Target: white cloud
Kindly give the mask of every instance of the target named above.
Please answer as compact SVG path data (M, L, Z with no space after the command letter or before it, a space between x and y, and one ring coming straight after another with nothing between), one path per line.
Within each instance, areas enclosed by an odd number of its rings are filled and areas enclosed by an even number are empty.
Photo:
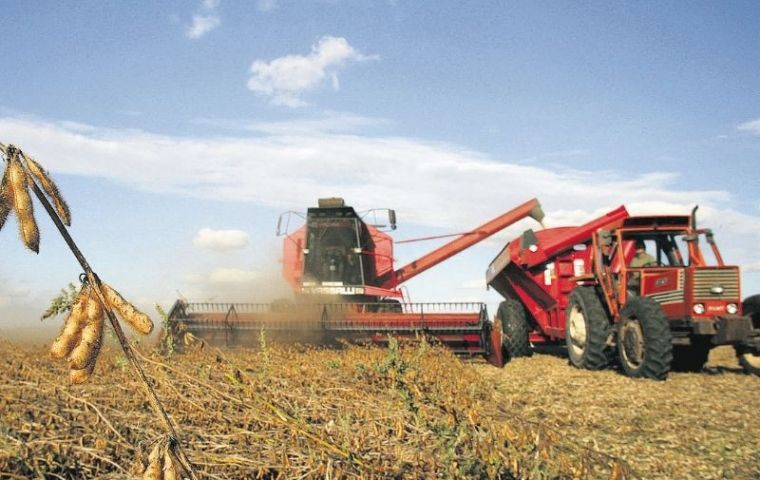
M743 123L737 126L737 129L741 131L745 131L756 135L760 135L760 118L752 120Z
M251 67L252 75L247 84L249 89L258 94L269 97L273 104L291 107L298 107L308 105L305 101L300 98L301 94L314 89L329 80L336 91L339 87L338 70L350 61L361 61L373 58L362 54L349 44L345 38L340 37L324 36L313 46L309 55L287 55L268 62L261 60L256 60Z
M401 229L397 238L404 238L404 227L414 224L445 228L448 233L470 229L532 197L539 197L547 215L546 226L579 224L625 203L632 213L687 213L698 203L700 223L715 229L725 260L747 266L760 262L760 217L756 212L742 213L729 207L732 197L729 191L688 189L678 185L679 175L662 171L638 175L573 170L556 166L547 167L506 162L453 145L400 137L366 136L306 128L287 129L285 123L274 129L260 128L257 135L219 138L198 138L176 137L132 131L107 130L25 119L0 118L4 139L19 143L53 172L107 178L146 190L206 199L248 202L281 210L304 210L320 197L340 195L357 208L395 207ZM536 224L525 220L498 237L503 241Z
M760 272L760 261L753 263L746 266L745 265L744 271L745 273L752 272Z
M202 37L216 28L222 23L218 15L217 10L219 4L219 0L203 0L197 11L193 16L191 25L187 26L186 36L191 39L197 39Z
M277 0L258 0L257 5L258 9L263 12L267 12L271 11L277 7Z
M459 288L465 289L469 289L482 290L485 288L486 284L485 280L482 277L481 278L469 280L461 284Z
M389 122L383 119L366 117L348 113L334 112L326 112L315 118L275 122L257 122L245 125L244 130L272 135L311 135L321 133L348 133L388 124Z
M214 230L207 228L202 228L196 235L193 240L193 245L200 248L204 248L219 251L225 251L243 248L248 244L249 239L249 235L245 232L238 230Z
M256 271L245 270L234 268L217 268L210 273L209 278L209 282L213 284L218 284L222 283L227 284L232 284L249 283L261 278L261 274Z

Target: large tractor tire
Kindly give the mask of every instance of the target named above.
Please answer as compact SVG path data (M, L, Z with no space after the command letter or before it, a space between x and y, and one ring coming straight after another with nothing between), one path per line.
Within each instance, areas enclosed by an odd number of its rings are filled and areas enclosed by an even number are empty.
M746 373L752 374L760 376L760 355L753 352L745 346L736 345L735 349L738 361ZM754 295L745 299L742 305L743 314L751 317L754 328L760 328L760 295Z
M658 303L650 298L643 297L631 298L621 311L621 318L617 335L617 348L621 365L626 374L631 377L665 380L670 370L673 359L672 337L668 321Z
M711 346L709 338L696 337L691 339L691 345L685 346L678 345L673 347L673 360L671 366L671 371L688 372L700 372L707 362Z
M570 363L577 368L593 370L605 369L609 363L611 350L608 341L611 331L609 317L593 287L578 286L571 292L566 312L566 341Z
M496 316L501 323L502 331L502 346L505 352L505 358L507 361L512 358L530 356L532 353L529 337L530 328L527 319L525 310L522 304L514 299L509 298L501 302L498 308Z

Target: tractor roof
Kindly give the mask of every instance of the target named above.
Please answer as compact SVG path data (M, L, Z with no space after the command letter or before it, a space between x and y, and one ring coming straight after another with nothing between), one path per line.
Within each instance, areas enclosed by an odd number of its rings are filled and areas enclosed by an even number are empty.
M627 229L666 229L670 230L679 229L689 229L691 222L691 218L686 215L674 215L664 216L634 216L626 218L623 222L622 228Z

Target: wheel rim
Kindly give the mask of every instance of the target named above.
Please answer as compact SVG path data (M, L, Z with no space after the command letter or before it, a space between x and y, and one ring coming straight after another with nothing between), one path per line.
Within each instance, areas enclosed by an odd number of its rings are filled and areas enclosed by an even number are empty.
M580 307L576 305L571 310L568 321L569 325L568 330L570 338L570 348L575 355L581 356L584 352L587 341L587 334L585 317Z
M747 353L742 354L742 358L747 365L754 369L760 370L760 355L755 355Z
M627 365L635 369L639 368L644 363L645 342L642 328L640 322L636 319L627 319L623 324L619 333L620 339L620 347L622 358Z

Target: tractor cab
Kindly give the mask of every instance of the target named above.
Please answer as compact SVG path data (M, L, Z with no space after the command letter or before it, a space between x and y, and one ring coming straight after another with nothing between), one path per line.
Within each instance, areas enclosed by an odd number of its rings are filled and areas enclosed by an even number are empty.
M726 319L741 316L740 277L738 267L725 265L712 233L709 229L694 229L693 216L642 216L626 218L618 229L598 232L597 239L601 260L598 274L607 297L609 309L615 313L633 297L647 297L657 302L670 322L675 336L679 331L700 334L714 334L719 326L716 322L721 318ZM710 246L709 255L701 249L700 241Z

